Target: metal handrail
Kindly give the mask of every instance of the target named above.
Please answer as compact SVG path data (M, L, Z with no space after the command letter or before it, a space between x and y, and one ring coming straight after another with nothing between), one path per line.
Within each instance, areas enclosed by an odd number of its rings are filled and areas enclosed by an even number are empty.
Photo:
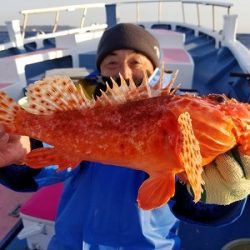
M161 16L162 10L162 3L181 3L182 19L183 23L186 23L186 18L184 5L191 4L196 5L197 19L197 25L201 27L200 18L200 5L207 6L211 6L212 8L212 30L215 31L215 7L227 8L227 12L228 16L230 14L230 10L233 5L232 3L227 3L212 1L198 1L192 0L194 1L186 0L155 0L147 1L143 0L141 1L132 1L118 2L115 4L120 5L124 5L135 4L136 6L136 20L137 24L139 22L140 10L140 5L146 4L157 3L158 3L158 22L160 22L162 18Z
M56 33L60 17L60 13L65 12L70 12L80 10L84 11L83 12L82 17L80 21L80 27L81 29L84 25L85 18L87 14L87 10L93 8L103 8L105 7L105 3L98 3L94 4L90 4L74 5L55 7L49 8L44 8L34 9L24 10L20 11L20 14L23 15L22 34L22 36L24 39L28 21L29 16L34 15L42 14L55 13L55 19L54 24L52 29L52 33Z
M197 12L198 26L200 26L200 13L199 6L202 5L208 6L212 6L212 30L215 31L215 7L220 7L225 8L227 9L227 13L228 15L230 14L230 10L233 5L234 4L228 3L217 2L205 1L196 1L182 0L182 2L183 6L185 5L183 4L195 4L197 9ZM184 11L184 7L183 8L183 12Z
M215 7L227 8L227 14L231 13L230 12L230 8L234 5L233 4L213 1L177 0L152 0L150 1L144 0L140 1L125 1L123 2L119 1L115 1L111 4L116 4L117 6L126 5L131 5L131 4L135 5L136 17L136 22L139 23L140 13L140 9L141 5L146 4L158 3L158 23L162 20L163 3L181 3L182 22L186 24L186 15L184 6L187 5L192 4L196 6L197 18L197 24L199 28L201 26L200 15L200 5L207 6L212 6L212 31L215 31ZM52 33L56 33L58 26L61 12L70 12L80 10L83 12L80 23L79 28L84 27L85 18L87 14L88 9L93 8L105 8L106 3L94 3L92 4L72 5L48 8L34 9L27 10L23 10L20 12L23 16L22 35L23 39L25 37L25 33L27 26L29 16L47 13L55 13L55 19L52 31Z

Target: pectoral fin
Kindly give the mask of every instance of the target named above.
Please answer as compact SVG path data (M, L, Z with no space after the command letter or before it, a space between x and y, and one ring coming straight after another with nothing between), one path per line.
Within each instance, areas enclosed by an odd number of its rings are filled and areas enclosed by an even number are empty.
M202 173L202 158L200 150L199 143L194 134L190 114L186 112L181 114L178 118L178 122L181 134L182 134L182 149L180 155L180 162L183 166L189 182L193 190L194 194L194 201L196 202L200 200L202 191L202 185L204 182L201 175Z
M70 167L74 167L79 164L79 162L73 161L67 158L55 148L40 148L32 151L28 154L27 155L24 160L24 163L32 168L41 168L52 165L58 165L60 171Z
M175 179L174 174L170 174L166 175L157 174L149 177L141 186L139 190L137 199L139 207L146 210L152 209L160 207L166 203L167 203L170 198L174 195L175 189Z

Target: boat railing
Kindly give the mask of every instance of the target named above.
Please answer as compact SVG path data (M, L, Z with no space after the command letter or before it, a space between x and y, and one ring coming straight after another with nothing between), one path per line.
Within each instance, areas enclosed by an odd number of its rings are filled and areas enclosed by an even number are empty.
M192 1L184 0L182 1L183 11L183 21L185 24L185 16L184 5L191 4L192 4L196 5L197 23L198 26L201 26L200 15L200 6L211 6L212 8L212 30L215 31L215 8L218 7L225 8L228 16L230 14L230 10L233 5L234 4L228 3L217 2L205 1L200 2L198 1Z
M38 48L42 47L45 39L53 38L66 35L75 34L88 31L103 31L107 26L111 26L119 22L125 22L129 12L129 17L133 16L135 11L135 20L129 19L129 22L134 22L140 24L145 24L145 27L157 23L170 25L172 30L175 30L178 25L194 30L194 33L197 37L201 32L214 38L216 47L223 45L230 47L239 51L238 47L242 46L235 43L236 29L236 19L230 14L230 10L233 4L229 3L214 1L180 0L143 0L141 1L117 1L110 3L97 3L65 6L48 8L24 10L20 12L23 16L23 22L21 26L19 21L20 30L13 33L9 43L4 45L0 44L0 51L12 47L22 47L25 43L35 42ZM28 21L31 16L42 15L47 13L52 13L56 16L52 25L52 32L37 34L31 37L24 37L28 26ZM61 14L67 12L74 12L76 11L82 12L78 27L74 27L64 30L58 31ZM96 21L89 26L85 23L87 14L90 9L94 10L99 9L104 10L103 17L107 19L102 23L98 24ZM243 48L239 54L241 58L245 58L245 48ZM171 14L171 4L177 5L172 13ZM150 23L146 19L152 14L152 20ZM125 9L132 6L132 12ZM144 10L149 7L150 8L149 12ZM218 12L217 9L223 9ZM101 18L98 15L97 20ZM221 18L218 20L218 15ZM15 28L13 24L13 30Z
M155 0L147 1L143 0L145 1L130 1L118 2L117 5L131 5L131 4L135 5L136 15L136 22L138 23L140 20L140 13L144 13L142 14L145 15L145 12L141 12L141 6L143 10L145 4L150 4L154 3L158 4L157 11L158 18L156 20L158 19L158 22L165 21L167 20L163 20L163 13L164 9L163 4L178 3L181 5L181 10L182 22L186 24L186 15L185 6L189 5L193 5L196 6L196 13L197 21L196 25L201 27L200 8L202 6L209 6L213 9L211 14L212 18L212 30L215 31L216 16L215 15L215 8L225 8L226 10L226 14L230 15L230 10L233 5L234 4L228 3L210 1L180 0ZM194 17L193 14L192 17Z
M55 14L54 24L52 26L52 32L50 33L55 33L57 32L60 19L60 15L64 12L69 12L80 11L82 12L82 16L81 16L78 29L82 29L85 25L85 21L87 14L88 10L101 8L102 10L105 6L106 5L103 3L94 3L92 4L73 5L47 8L31 9L27 10L23 10L19 13L23 16L22 31L22 36L24 39L26 31L26 29L28 24L28 20L32 15L51 14L49 13Z
M230 15L230 10L233 5L234 4L221 2L212 1L170 0L166 1L162 0L155 0L147 1L132 1L115 3L118 7L117 22L121 22L124 18L122 16L123 13L122 8L125 6L132 5L135 13L135 23L141 23L149 16L145 14L145 9L146 5L155 4L155 8L150 9L151 12L155 11L154 18L153 20L157 20L159 24L160 23L172 23L172 29L175 29L176 25L180 24L193 29L196 33L197 36L199 32L203 32L215 37L217 43L216 46L218 46L222 39L221 34L222 27L218 25L223 22L222 15ZM174 18L178 20L171 21L169 9L168 8L170 4L175 4L176 6L175 10L177 11ZM205 23L202 24L201 20L202 14L205 9L207 15L210 10L209 21L206 17ZM192 22L188 22L188 17L192 17ZM220 13L220 20L217 19ZM222 11L217 11L217 9L222 9ZM193 7L192 10L189 6Z
M115 1L112 3L96 3L77 5L72 5L48 8L22 10L20 13L23 18L21 26L19 20L20 31L15 33L10 39L9 44L5 46L1 43L0 50L6 49L8 47L12 47L16 42L16 47L21 46L26 43L35 42L38 44L47 39L70 34L75 34L81 32L97 30L103 30L110 24L108 20L112 19L112 13L115 12L116 23L117 22L123 21L122 14L127 15L126 8L132 6L133 11L135 11L135 23L140 23L142 19L154 13L154 22L163 23L167 21L169 23L169 6L172 2L177 4L178 13L174 16L177 20L172 21L173 30L177 24L179 18L179 23L187 27L193 28L198 36L199 31L206 33L209 35L215 36L217 45L221 42L221 28L216 29L216 21L215 8L222 8L226 9L225 14L229 15L232 4L219 2L209 1L171 0L153 0L149 1L143 0L141 1ZM28 23L31 17L44 15L46 14L50 14L54 15L54 21L51 25L51 32L46 32L48 33L41 32L29 37L25 36L29 26ZM69 13L70 12L80 12L81 16L77 27L69 28L65 30L58 30L60 21L64 18L65 13ZM87 12L92 9L94 10L101 9L105 10L104 18L106 14L106 20L102 24L96 23L87 26L86 22ZM203 25L201 21L202 17L202 11L204 6L209 7L213 10L210 15L212 21L208 22L207 19ZM154 9L150 7L150 13L145 16L145 6L152 4L158 6L155 14ZM192 10L192 22L188 22L188 17ZM196 7L190 11L188 5ZM210 22L212 27L208 27ZM73 16L75 20L77 15ZM130 12L131 15L134 15Z
M90 31L97 31L104 30L107 26L106 22L100 23L94 22L90 24L86 22L85 23L88 11L92 9L94 11L98 9L105 10L105 3L92 3L90 4L74 5L55 7L50 8L30 9L19 11L22 16L21 20L13 20L6 22L8 30L10 41L6 43L0 44L0 51L5 50L9 48L15 47L22 48L23 44L34 42L36 43L38 48L43 46L43 41L46 39L67 35ZM27 33L32 25L28 23L30 19L35 16L40 18L45 16L46 14L50 14L55 15L54 21L50 26L52 30L48 32L38 31L34 32L34 35L28 36L27 37ZM66 28L68 29L59 30L60 17L67 12L81 12L77 14L81 14L78 25ZM75 15L74 18L75 20L78 15Z
M151 28L151 25L157 22L161 24L166 24L170 25L172 30L175 30L178 25L194 30L194 34L197 36L201 33L203 33L214 38L215 42L215 47L218 48L222 46L228 47L234 54L244 72L250 72L250 51L241 43L236 38L236 29L238 16L230 14L230 11L233 5L232 3L221 2L217 1L173 0L155 0L147 1L144 0L140 1L133 1L116 3L116 13L114 19L118 22L123 22L122 14L127 14L121 9L126 5L134 5L135 17L134 23L142 24L147 28ZM174 14L175 19L179 17L179 20L172 20L168 18L169 11L167 7L171 2L179 5L176 9L180 11ZM145 5L155 3L156 7L155 9L150 6L150 12L155 12L154 14L153 23L144 19L148 17L148 11L146 16L145 14ZM205 11L202 7L206 8L206 16L205 23L201 23L201 10ZM193 5L192 13L187 13L187 9L188 5ZM188 14L192 17L193 22L188 22L187 18ZM207 8L210 8L210 13L211 23L207 18L209 14ZM223 9L221 11L217 13L217 9ZM219 14L221 20L217 20ZM222 26L219 26L220 22ZM129 14L132 15L131 11Z

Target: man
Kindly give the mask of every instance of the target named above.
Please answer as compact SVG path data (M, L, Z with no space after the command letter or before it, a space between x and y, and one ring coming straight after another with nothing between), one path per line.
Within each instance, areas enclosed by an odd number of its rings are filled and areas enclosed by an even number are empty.
M65 182L65 188L61 200L55 226L55 234L49 245L49 250L68 250L93 249L106 250L121 249L125 250L180 249L180 242L177 232L179 222L177 218L194 223L212 225L227 224L239 217L244 207L245 199L250 192L249 187L250 178L249 173L249 157L238 155L242 160L240 165L230 152L221 156L205 169L204 178L206 182L204 189L206 194L203 198L203 202L193 203L193 198L186 186L176 182L176 195L172 200L160 208L147 211L138 208L136 201L138 189L144 180L148 177L146 173L130 169L117 167L91 162L83 162L69 173ZM133 78L136 83L140 84L145 73L150 75L160 62L158 42L154 37L141 27L131 24L119 24L105 31L100 41L97 52L97 68L101 75L106 79L111 76L119 80L119 72L126 79ZM16 187L16 180L20 181L18 189L23 190L30 190L38 188L39 178L46 175L46 169L40 170L32 170L24 166L13 165L5 166L8 164L20 162L26 153L21 146L19 138L8 135L1 129L0 140L2 144L2 159L1 163L3 167L0 171L0 179L3 184L12 188ZM223 173L223 179L220 171L227 166L227 173ZM223 204L231 204L226 206L220 205L210 205L206 203ZM17 148L16 154L12 153L13 145ZM104 84L100 83L98 88L106 88ZM25 184L20 180L26 176ZM9 155L5 159L4 155ZM247 173L245 177L243 171Z

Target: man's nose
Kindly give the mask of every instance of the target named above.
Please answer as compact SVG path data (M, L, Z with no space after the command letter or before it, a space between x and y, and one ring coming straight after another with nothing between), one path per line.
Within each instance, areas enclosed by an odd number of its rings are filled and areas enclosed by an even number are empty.
M119 72L122 76L124 79L128 79L132 78L133 74L133 73L130 67L125 63L123 63L120 68L120 72Z

